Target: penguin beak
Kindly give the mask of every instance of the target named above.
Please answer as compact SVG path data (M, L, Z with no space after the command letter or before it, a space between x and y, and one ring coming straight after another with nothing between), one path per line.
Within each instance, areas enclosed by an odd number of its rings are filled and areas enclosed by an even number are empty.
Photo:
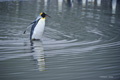
M46 17L52 18L50 16L46 14Z

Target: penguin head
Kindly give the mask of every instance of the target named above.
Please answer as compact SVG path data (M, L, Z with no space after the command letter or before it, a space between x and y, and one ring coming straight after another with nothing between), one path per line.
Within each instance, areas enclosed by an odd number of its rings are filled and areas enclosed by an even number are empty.
M40 14L43 18L47 17L51 17L46 14L47 13L42 12Z

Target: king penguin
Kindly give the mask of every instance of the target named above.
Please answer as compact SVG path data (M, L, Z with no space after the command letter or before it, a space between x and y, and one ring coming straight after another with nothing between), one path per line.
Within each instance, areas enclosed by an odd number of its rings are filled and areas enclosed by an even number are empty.
M32 26L30 34L30 38L31 42L33 40L41 40L44 30L45 24L45 17L49 17L46 13L42 12L41 12L39 17L33 22L32 23L31 22Z

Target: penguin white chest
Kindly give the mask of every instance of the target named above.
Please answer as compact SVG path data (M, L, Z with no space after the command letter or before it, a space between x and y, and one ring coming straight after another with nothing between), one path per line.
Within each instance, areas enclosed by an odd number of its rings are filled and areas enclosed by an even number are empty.
M45 18L41 18L38 22L33 32L32 39L41 39L44 31L45 23Z

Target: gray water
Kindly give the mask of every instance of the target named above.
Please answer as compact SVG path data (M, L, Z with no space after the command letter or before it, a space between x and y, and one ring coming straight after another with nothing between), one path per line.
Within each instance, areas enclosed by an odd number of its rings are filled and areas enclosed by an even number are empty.
M90 0L86 2L81 0L73 0L72 2L69 0L0 0L0 80L120 80L120 2L115 0L111 1L112 0L95 0L95 2L91 2ZM43 37L41 41L35 41L31 44L29 40L30 28L24 35L23 32L28 25L39 15L42 10L52 17L50 18L46 18L46 22L45 31Z

